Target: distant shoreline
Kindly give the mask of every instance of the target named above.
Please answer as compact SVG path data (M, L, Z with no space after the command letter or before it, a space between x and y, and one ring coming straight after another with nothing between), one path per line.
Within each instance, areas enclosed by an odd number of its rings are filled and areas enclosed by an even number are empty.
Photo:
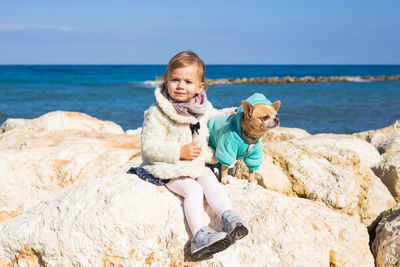
M357 76L320 76L316 77L310 76L301 77L287 76L279 78L280 77L273 77L241 78L228 78L210 79L206 79L206 84L215 84L238 83L304 83L327 82L357 82L380 81L389 81L400 80L400 74L395 75L383 75L373 76L369 75ZM151 84L153 83L162 82L162 78L160 77L154 81L148 80L145 82Z
M286 76L281 78L277 77L270 77L248 78L234 78L212 79L208 79L205 81L209 84L228 83L304 83L327 82L357 82L380 81L387 81L400 80L400 74L396 75L383 75L373 76L369 75L357 76L321 76L315 77L311 76L299 77Z

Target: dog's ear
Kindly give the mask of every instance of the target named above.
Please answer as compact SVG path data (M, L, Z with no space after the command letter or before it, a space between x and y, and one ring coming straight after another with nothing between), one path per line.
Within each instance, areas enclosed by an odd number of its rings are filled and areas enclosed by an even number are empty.
M281 102L279 100L277 101L273 103L272 102L272 107L276 110L274 111L278 111L280 107Z
M241 102L243 107L243 111L246 118L247 119L251 119L253 113L254 107L254 106L247 101L246 100L242 100Z

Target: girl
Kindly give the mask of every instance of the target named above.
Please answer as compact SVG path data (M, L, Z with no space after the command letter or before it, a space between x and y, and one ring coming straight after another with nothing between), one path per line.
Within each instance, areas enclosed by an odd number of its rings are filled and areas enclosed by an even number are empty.
M143 162L140 168L131 169L130 172L136 174L143 179L147 180L159 185L165 184L169 190L184 198L183 203L185 216L193 235L191 246L192 256L197 259L209 258L213 254L226 249L234 241L244 237L248 232L244 222L232 208L230 201L222 186L212 171L204 163L216 163L213 149L208 146L208 133L207 122L210 117L223 112L215 110L205 95L206 87L204 75L205 67L203 62L194 52L184 51L174 56L170 61L164 75L164 83L155 89L155 96L157 103L145 111L141 137L141 146ZM221 218L224 232L217 232L204 224L203 217L203 193L211 207ZM225 114L233 109L224 109Z

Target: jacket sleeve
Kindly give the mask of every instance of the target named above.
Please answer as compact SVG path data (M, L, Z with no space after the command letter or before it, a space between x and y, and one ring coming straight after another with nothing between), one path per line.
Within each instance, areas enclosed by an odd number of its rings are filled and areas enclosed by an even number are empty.
M159 110L157 106L152 106L145 112L144 116L144 120L142 129L141 140L141 149L143 157L147 159L152 162L161 162L172 163L174 164L178 162L180 157L180 145L178 142L170 141L165 141L165 136L167 136L167 131L168 129L165 120Z
M206 152L205 161L206 163L211 164L216 164L219 162L216 159L215 155L215 151L212 147L208 146L206 148L205 154Z
M244 160L244 161L246 165L250 170L257 171L262 163L263 155L261 142L260 142L251 150L253 150Z
M214 108L210 102L210 108L211 112L210 113L210 117L216 116L219 115L229 115L237 109L237 107L231 107L227 108L219 109Z

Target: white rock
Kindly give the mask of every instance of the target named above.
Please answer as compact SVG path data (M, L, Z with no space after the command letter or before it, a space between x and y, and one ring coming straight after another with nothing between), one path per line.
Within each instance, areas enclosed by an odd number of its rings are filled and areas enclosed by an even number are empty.
M378 150L379 152L383 154L389 152L393 152L400 151L400 130L386 134L382 133L377 133L372 137L371 142Z
M6 132L15 129L19 131L24 128L26 130L34 130L37 132L49 132L55 130L71 130L94 131L98 133L111 134L122 134L124 133L121 127L116 123L109 121L102 121L85 114L76 112L54 111L45 114L35 119L8 119L2 124L1 128Z
M302 129L297 128L283 127L276 127L267 131L263 138L263 142L278 141L283 141L291 139L296 139L311 136L308 132Z
M364 139L374 145L378 151L382 154L389 152L395 152L400 150L400 120L397 120L394 124L384 128L376 130L372 130L353 134Z
M191 264L187 256L190 237L187 226L184 222L181 200L163 187L158 187L138 179L135 175L115 174L103 178L87 180L71 188L53 200L38 206L30 212L6 221L0 224L0 266L11 265L17 262L19 266L35 266L43 264L49 266L141 266L145 265L158 266L178 266ZM374 261L368 245L369 239L366 228L356 218L335 212L320 204L304 199L289 197L262 188L242 180L232 179L232 183L225 188L235 208L249 224L250 234L226 250L215 255L213 259L197 263L200 266L374 266ZM210 226L220 230L221 226L218 216L207 207L205 219L210 222Z
M377 176L381 178L382 182L384 183L391 193L394 198L395 198L397 202L400 202L400 152L394 153L390 153L388 152L384 154L384 160L371 168Z
M317 136L316 138L312 137L300 139L294 139L282 142L273 142L264 144L264 152L273 158L276 163L290 180L293 192L300 197L323 202L333 209L341 211L349 214L359 214L363 223L367 226L373 226L375 220L381 212L392 207L395 202L389 191L367 166L363 164L356 152L348 149L340 148L340 145L333 145L330 140L335 140L330 137L328 139Z
M255 176L257 183L267 189L273 190L280 193L287 195L293 195L292 186L290 180L286 174L281 168L278 163L276 163L272 157L267 154L263 154L263 162L258 170L255 174ZM249 171L243 160L238 160L235 164L232 171L232 175L240 179L244 179L248 180L249 176Z
M306 144L307 143L315 145L320 145L328 148L331 147L335 147L339 148L346 149L356 152L361 161L364 165L371 166L383 160L379 153L374 146L362 139L351 135L339 134L318 134L310 137L302 139L302 143Z
M140 127L134 130L131 129L126 131L125 133L128 135L137 136L141 134L142 128L143 127Z
M385 212L382 219L379 223L376 229L376 235L374 240L372 244L372 250L376 258L376 267L396 267L400 266L400 204L393 208L393 209Z
M33 120L9 119L2 126L7 130L0 137L0 193L0 213L9 214L9 210L17 212L25 211L32 205L48 199L61 192L75 182L84 180L88 178L100 177L117 171L132 155L140 150L140 141L138 136L126 136L118 124L108 122L104 122L80 113L64 112L52 112Z
M264 187L290 196L293 192L291 187L290 179L286 175L277 162L271 157L267 154L264 153L263 158L263 162L259 169L255 174L256 179L258 184ZM263 143L266 143L278 141L285 141L285 140L302 138L311 136L309 133L302 129L297 128L281 127L276 127L267 131L263 138ZM249 175L249 171L243 161L244 160L240 160L235 163L233 170L233 175L238 178L243 179L248 179Z

